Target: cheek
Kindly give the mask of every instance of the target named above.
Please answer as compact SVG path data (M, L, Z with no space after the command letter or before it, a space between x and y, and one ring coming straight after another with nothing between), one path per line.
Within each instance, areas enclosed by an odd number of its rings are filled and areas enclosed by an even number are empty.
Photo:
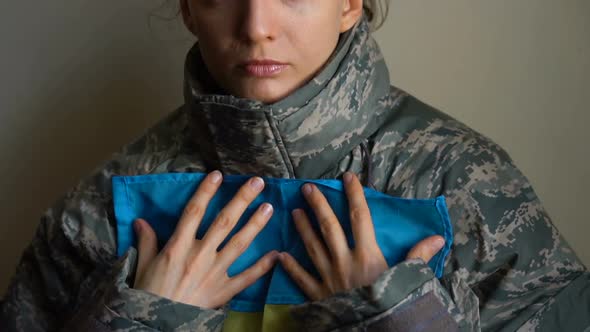
M228 24L219 24L217 19L211 18L206 19L200 17L195 25L197 31L196 35L198 42L201 47L201 51L204 57L207 57L218 63L223 63L226 59L223 58L223 54L228 52L223 51L228 47L226 45L231 38L232 37L229 29Z
M200 52L210 72L218 78L231 64L233 59L230 57L231 52L227 52L227 46L226 46L223 38L216 36L216 38L208 38L206 37L198 40Z
M326 62L334 50L338 41L339 34L337 30L329 31L326 29L320 30L307 29L303 31L299 31L298 36L301 37L297 39L295 47L299 51L301 56L300 60L300 64L311 70L317 70Z

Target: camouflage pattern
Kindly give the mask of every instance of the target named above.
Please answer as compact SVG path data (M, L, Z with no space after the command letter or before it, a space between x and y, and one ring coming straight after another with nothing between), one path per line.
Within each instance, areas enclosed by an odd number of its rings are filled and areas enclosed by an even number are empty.
M66 330L129 331L152 330L179 331L221 331L227 308L209 310L181 304L131 288L137 253L133 248L121 260L116 257L116 231L111 192L111 176L172 172L202 172L219 169L228 174L250 174L288 178L339 178L345 170L357 173L365 183L391 195L409 198L432 198L444 193L454 227L455 241L440 281L421 261L407 261L390 268L372 285L292 308L293 315L309 330L363 331L376 319L390 314L426 294L434 294L462 331L497 330L548 330L581 331L590 325L590 275L554 227L530 185L503 150L487 138L390 84L388 72L376 42L371 38L366 20L362 20L353 30L343 34L331 59L312 81L282 101L269 105L225 95L208 74L196 46L187 55L184 104L84 179L43 215L34 239L24 253L0 309L0 331L47 331Z

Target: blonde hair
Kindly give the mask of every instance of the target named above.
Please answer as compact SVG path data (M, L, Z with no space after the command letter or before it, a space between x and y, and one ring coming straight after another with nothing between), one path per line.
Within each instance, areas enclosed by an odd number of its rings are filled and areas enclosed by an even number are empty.
M388 15L389 9L389 0L364 0L363 4L364 12L372 26L372 30L374 31L380 28L384 23Z

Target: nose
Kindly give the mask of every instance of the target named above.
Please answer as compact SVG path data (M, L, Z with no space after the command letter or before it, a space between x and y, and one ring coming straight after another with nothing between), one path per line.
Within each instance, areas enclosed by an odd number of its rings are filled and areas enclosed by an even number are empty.
M257 43L277 39L278 28L275 18L277 13L273 7L277 0L239 0L243 2L244 8L243 13L242 24L238 26L239 34L244 41L252 43Z

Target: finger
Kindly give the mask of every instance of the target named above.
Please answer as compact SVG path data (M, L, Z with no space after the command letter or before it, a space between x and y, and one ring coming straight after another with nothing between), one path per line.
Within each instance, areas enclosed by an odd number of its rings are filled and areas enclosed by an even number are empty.
M364 193L363 188L357 176L352 173L348 172L344 174L344 183L349 205L350 217L352 231L355 243L355 247L368 248L373 248L378 247L377 244L372 220L369 208Z
M229 267L249 246L254 239L266 225L272 216L273 208L271 204L263 203L244 227L239 232L233 236L219 253L217 265L225 272Z
M292 213L296 228L301 237L307 252L323 280L325 282L329 282L331 278L331 264L328 253L324 245L320 240L313 228L311 226L309 219L303 210L299 209L295 209Z
M285 270L299 287L310 299L314 301L322 299L324 296L322 285L301 266L290 254L284 252L279 255L279 260L281 264Z
M443 237L436 235L427 238L421 241L413 247L407 255L407 259L415 259L419 258L428 263L440 250L444 245L445 241Z
M186 205L180 220L175 231L166 245L171 246L177 245L181 246L184 250L188 249L194 240L199 225L206 211L208 205L218 189L222 181L222 174L218 171L213 171L207 175L189 201Z
M350 256L350 250L343 230L337 218L325 197L316 186L308 183L303 186L302 190L307 201L313 210L319 223L322 234L330 253L336 264L340 264L344 262L346 257Z
M138 239L138 262L136 271L135 280L136 281L143 275L146 269L149 264L157 255L157 238L154 231L151 227L144 219L139 219L134 222L134 228L136 232Z
M228 291L229 299L254 283L261 277L272 269L274 266L279 254L277 251L271 251L258 260L255 264L250 267L239 274L231 278L224 289Z
M231 231L246 209L264 188L264 181L259 177L253 177L244 184L228 204L222 209L209 229L203 239L203 247L216 250Z

